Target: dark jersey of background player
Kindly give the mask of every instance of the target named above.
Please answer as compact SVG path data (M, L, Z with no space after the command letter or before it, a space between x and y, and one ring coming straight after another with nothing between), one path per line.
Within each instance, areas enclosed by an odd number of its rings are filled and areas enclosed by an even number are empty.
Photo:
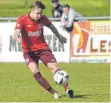
M58 0L52 0L52 6L53 4L52 13L52 17L56 18L60 18L62 16L63 10L62 5L60 5Z

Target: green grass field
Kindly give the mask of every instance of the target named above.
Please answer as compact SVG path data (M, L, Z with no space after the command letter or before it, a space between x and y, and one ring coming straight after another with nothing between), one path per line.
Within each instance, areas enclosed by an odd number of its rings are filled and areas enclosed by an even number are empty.
M110 14L110 0L59 0L61 4L68 4L78 12L84 16L109 16ZM24 5L24 0L0 0L0 16L7 17L7 16L10 17L16 17L22 15L20 14L24 14L28 12L29 12L31 3L35 0L28 0L28 4L25 8ZM51 17L51 8L52 10L51 0L41 0L46 6L46 10L44 11L44 15L45 14L49 17Z
M66 71L69 73L70 77L69 83L71 88L75 90L75 95L73 99L70 99L65 96L64 93L62 86L60 86L54 83L52 74L48 69L48 68L41 64L40 65L40 70L41 72L51 84L62 96L61 98L56 100L52 99L50 94L41 87L38 84L34 79L30 71L29 71L24 63L0 63L0 102L109 102L110 100L110 65L108 64L95 64L79 63L73 64L75 63L67 64L60 64L61 67Z

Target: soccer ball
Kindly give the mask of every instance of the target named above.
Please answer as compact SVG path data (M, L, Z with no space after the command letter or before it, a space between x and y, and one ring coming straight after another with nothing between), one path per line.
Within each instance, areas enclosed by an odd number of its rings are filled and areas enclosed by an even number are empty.
M57 84L62 85L64 85L68 83L69 77L67 73L68 72L66 72L62 70L58 71L54 74L54 80Z

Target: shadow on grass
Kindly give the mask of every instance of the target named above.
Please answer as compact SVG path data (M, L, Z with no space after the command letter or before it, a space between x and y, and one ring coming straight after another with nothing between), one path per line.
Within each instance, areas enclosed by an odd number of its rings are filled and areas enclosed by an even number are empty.
M73 99L74 98L86 98L90 95L74 95Z
M73 95L75 96L71 99L78 98L87 98L91 96L102 96L106 95L110 96L110 94L87 94L81 95L77 94L79 95ZM65 97L67 95L62 95L62 97Z
M83 95L74 95L73 99L74 98L88 98L90 96L102 96L106 95L110 96L110 94L87 94Z
M76 98L86 98L90 95L73 95L75 96L71 99ZM63 94L62 97L67 97L67 96Z

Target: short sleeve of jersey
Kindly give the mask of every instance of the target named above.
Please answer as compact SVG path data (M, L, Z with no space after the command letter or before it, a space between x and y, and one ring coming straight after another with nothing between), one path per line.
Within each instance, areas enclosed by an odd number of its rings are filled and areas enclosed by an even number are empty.
M45 16L43 16L41 21L43 25L44 24L46 26L50 26L51 25L51 21Z
M24 23L23 17L19 17L17 20L16 24L15 29L19 29L22 30Z

